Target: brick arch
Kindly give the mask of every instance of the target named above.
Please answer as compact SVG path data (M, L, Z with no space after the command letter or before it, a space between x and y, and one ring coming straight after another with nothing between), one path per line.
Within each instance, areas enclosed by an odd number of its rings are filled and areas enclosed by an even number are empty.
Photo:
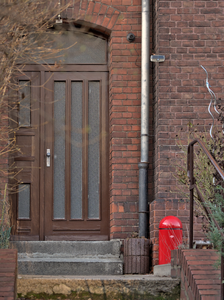
M78 21L83 21L87 24L91 24L91 26L104 33L109 34L112 30L116 23L121 13L120 11L113 7L109 5L104 4L99 1L79 0L80 1L76 1L74 5L69 6L66 11L66 18L71 19Z

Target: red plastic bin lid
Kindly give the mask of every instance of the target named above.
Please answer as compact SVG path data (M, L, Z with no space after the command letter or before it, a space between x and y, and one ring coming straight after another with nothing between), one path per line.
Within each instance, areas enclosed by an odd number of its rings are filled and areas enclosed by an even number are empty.
M160 221L159 228L160 229L162 229L167 228L165 229L174 228L178 228L182 229L182 223L177 217L173 216L168 216L164 218Z

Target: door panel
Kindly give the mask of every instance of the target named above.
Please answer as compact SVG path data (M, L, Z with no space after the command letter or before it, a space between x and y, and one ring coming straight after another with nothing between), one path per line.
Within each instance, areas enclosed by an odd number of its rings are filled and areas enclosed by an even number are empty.
M49 149L51 153L50 162L50 166L45 165L45 239L108 239L109 208L108 203L108 162L108 154L105 150L108 142L107 132L108 112L106 97L106 84L107 74L102 72L66 72L50 73L46 73L46 97L45 110L48 120L45 127L45 142L46 154Z
M9 181L12 186L17 186L17 193L13 193L11 196L12 206L12 235L11 239L28 240L39 240L39 114L40 92L40 72L28 72L18 78L19 84L21 88L19 92L17 110L13 110L14 115L12 118L11 126L15 128L17 147L17 152L10 159L10 164L15 166L14 169L14 179Z

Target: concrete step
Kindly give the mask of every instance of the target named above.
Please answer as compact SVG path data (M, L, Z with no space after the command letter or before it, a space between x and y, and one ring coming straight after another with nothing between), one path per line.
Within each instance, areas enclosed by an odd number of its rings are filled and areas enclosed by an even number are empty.
M37 275L115 275L123 274L123 261L120 255L120 241L93 241L89 242L81 241L22 241L18 241L14 242L11 242L11 248L16 248L18 251L18 274Z
M11 248L17 247L18 253L24 253L32 255L36 253L42 254L40 253L51 255L51 254L55 255L59 254L64 253L64 255L75 256L73 255L80 256L92 256L97 255L120 256L120 241L115 240L113 241L19 241L11 242Z
M161 276L164 277L171 277L171 264L169 263L170 264L166 264L158 265L154 266L153 274L156 276L161 277Z

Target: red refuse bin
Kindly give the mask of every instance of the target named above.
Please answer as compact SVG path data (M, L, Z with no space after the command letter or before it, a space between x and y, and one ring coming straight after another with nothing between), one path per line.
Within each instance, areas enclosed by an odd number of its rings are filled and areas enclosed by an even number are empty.
M159 228L159 265L162 264L167 264L171 262L171 250L177 249L180 244L182 244L182 224L180 220L177 217L173 216L167 216L160 221Z

